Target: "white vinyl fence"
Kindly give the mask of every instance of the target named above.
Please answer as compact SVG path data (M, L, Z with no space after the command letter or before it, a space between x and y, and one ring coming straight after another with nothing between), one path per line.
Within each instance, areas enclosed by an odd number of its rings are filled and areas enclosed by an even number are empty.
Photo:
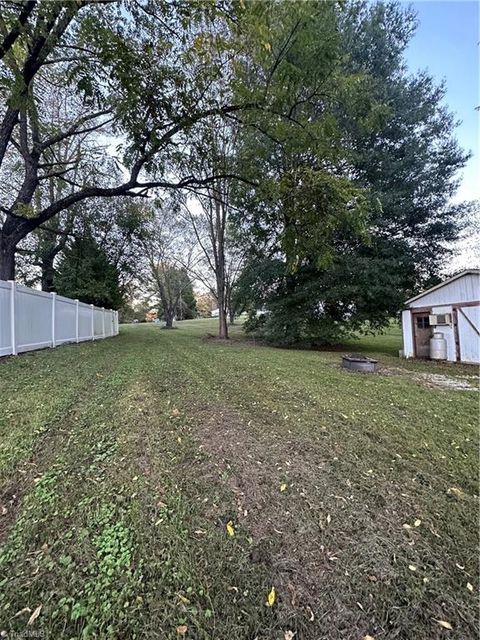
M8 281L0 281L0 356L15 354L26 351L58 346L65 343L101 339L118 335L118 312L90 305L55 294L36 290Z

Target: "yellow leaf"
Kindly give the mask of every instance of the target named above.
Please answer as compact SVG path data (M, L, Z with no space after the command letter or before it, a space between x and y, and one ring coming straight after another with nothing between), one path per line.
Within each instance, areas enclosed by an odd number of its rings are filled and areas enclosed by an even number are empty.
M235 531L234 526L232 521L229 521L226 526L226 529L229 536L232 537L235 535Z
M295 634L296 633L290 630L286 630L284 633L284 640L293 640Z
M465 497L465 493L460 488L456 487L452 487L448 489L447 493L456 497L457 498L462 499Z
M472 592L474 591L474 588L472 584L468 582L467 581L467 585L466 585L468 590Z
M282 483L280 486L280 491L282 492L286 491L286 490L288 487L289 486L285 483Z
M30 617L27 623L27 625L32 625L36 619L37 619L40 614L42 607L42 605L39 605L34 611Z
M421 525L421 521L420 519L416 519L414 523L414 527L419 527Z
M441 626L446 629L453 630L453 628L451 624L448 621L437 619L434 620Z
M185 633L186 635L188 629L187 625L179 625L178 627L177 625L176 631L178 635L185 636Z
M374 640L376 639L372 636L368 634L363 637L363 640Z
M177 440L180 444L182 441L182 440L181 436L179 436L178 435Z
M412 571L416 571L417 569L418 568L414 565L409 565L408 568Z
M272 607L273 607L274 604L276 599L276 595L275 588L272 586L271 590L268 595L267 600L267 606Z

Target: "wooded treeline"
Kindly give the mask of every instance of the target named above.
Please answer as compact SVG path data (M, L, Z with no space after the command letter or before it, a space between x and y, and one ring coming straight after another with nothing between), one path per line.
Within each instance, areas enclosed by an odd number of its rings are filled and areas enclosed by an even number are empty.
M407 296L438 278L472 204L452 204L460 171L468 157L454 139L456 120L444 103L445 90L425 72L411 73L405 65L405 51L417 25L413 10L397 2L333 1L284 2L235 0L221 2L176 0L0 0L0 279L17 279L96 304L117 308L143 292L159 305L167 326L187 308L193 285L211 293L219 304L219 336L228 338L228 317L248 310L248 329L274 342L288 344L303 340L336 341L361 329L380 330L399 309Z

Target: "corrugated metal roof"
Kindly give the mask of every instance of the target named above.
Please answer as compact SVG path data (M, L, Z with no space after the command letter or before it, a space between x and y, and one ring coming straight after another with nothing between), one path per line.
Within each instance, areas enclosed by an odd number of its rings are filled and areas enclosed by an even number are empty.
M423 292L407 300L405 304L407 305L423 297L428 294L445 286L446 285L451 283L467 275L480 275L480 269L468 269L470 270L465 270L454 276L435 286L430 288Z

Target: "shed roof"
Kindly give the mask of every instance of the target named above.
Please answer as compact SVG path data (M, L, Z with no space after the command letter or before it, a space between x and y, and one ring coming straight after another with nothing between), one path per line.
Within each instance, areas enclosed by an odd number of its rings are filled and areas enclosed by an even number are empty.
M480 269L469 269L463 271L448 279L438 284L407 300L405 304L407 305L423 297L428 294L445 286L467 275L480 275Z

